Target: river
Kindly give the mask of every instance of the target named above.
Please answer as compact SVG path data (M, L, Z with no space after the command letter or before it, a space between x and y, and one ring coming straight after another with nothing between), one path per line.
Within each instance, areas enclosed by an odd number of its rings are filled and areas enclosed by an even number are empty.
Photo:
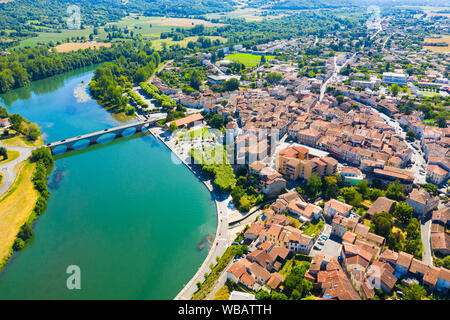
M215 206L207 189L185 166L172 164L170 152L160 141L147 134L137 134L56 157L55 168L49 180L51 195L46 212L34 223L35 236L25 249L15 254L0 274L0 299L172 299L192 277L208 253L208 246L199 252L198 245L208 234L214 234L217 223ZM118 125L119 121L86 95L86 85L94 73L91 67L36 82L25 88L21 88L0 96L0 103L8 108L10 113L18 113L40 126L46 143ZM65 271L69 265L78 265L81 271L81 290L67 290L66 281L69 276Z

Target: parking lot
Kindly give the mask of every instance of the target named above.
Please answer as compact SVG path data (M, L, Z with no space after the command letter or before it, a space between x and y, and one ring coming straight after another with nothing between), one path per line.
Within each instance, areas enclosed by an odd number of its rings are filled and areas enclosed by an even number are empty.
M316 253L320 253L330 255L334 257L338 257L340 254L341 249L342 245L341 240L334 236L330 237L331 229L331 225L327 224L325 224L323 232L320 234L315 243L310 253L310 256L315 256ZM327 236L327 240L321 240L319 236L323 235ZM318 242L320 241L324 242L324 244L319 246ZM315 249L316 246L321 249Z

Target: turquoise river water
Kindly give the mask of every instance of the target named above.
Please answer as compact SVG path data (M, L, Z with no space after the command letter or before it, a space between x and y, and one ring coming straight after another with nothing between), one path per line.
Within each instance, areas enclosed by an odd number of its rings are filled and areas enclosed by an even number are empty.
M23 251L16 253L0 274L0 299L172 299L194 274L206 256L209 246L199 252L198 245L209 234L214 234L217 221L215 206L208 191L186 167L172 163L170 152L161 142L150 135L139 134L115 140L57 157L53 174L49 178L51 195L46 213L34 224L35 235L32 241ZM0 103L8 108L10 113L19 113L27 119L40 125L46 143L114 126L121 124L86 94L86 86L93 74L93 66L37 82L28 87L19 89L0 96ZM81 270L81 290L67 290L66 281L69 276L66 272L68 265L78 265Z

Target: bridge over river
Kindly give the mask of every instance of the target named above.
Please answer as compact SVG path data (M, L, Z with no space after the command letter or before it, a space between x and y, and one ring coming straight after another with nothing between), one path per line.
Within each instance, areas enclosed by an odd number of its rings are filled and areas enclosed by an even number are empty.
M54 152L57 147L64 146L66 147L64 152L60 152L63 153L74 149L74 145L79 141L85 140L90 143L87 145L97 144L99 138L107 134L115 133L114 139L117 138L122 137L125 130L133 128L137 131L134 132L142 132L143 128L152 125L158 121L165 118L165 116L161 117L155 117L151 119L147 120L140 121L111 128L106 129L99 131L70 138L47 144L46 146L51 150L52 154L54 154Z

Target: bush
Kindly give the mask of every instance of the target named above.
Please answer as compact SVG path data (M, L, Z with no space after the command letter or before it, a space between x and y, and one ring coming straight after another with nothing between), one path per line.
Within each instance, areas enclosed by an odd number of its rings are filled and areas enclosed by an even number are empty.
M13 245L13 249L14 251L18 251L22 250L25 246L25 242L21 239L20 238L16 238Z

